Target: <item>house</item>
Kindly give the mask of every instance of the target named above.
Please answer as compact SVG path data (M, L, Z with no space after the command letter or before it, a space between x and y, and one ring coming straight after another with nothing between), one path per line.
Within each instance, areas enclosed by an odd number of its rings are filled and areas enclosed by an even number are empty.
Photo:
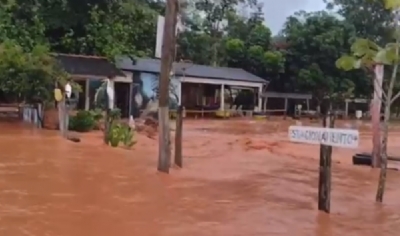
M178 104L184 106L187 112L192 111L207 111L226 110L237 106L237 101L239 97L243 100L247 100L249 110L257 109L262 110L262 100L260 95L269 82L242 69L237 68L215 67L186 63L173 63L172 75L170 83L170 105L173 110ZM158 97L158 86L161 61L158 59L138 59L134 60L124 57L117 59L117 67L125 73L128 77L132 77L132 82L130 114L136 117L146 107L148 102Z
M115 99L118 106L125 112L125 116L127 116L129 112L129 98L132 81L131 77L125 75L125 73L116 67L114 63L110 62L107 58L94 56L75 55L67 54L53 54L53 55L63 69L72 76L72 79L80 85L82 89L78 96L78 100L77 109L83 109L88 110L94 108L94 98L96 91L101 85L103 80L110 77L111 79L111 85L114 86L117 95Z

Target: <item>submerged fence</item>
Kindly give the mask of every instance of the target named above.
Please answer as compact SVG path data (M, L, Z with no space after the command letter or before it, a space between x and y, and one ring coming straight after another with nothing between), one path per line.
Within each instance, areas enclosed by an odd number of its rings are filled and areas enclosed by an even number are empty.
M20 107L20 112L22 115L22 119L24 122L31 123L38 127L40 127L42 126L43 114L42 104L38 104L36 105L24 105Z

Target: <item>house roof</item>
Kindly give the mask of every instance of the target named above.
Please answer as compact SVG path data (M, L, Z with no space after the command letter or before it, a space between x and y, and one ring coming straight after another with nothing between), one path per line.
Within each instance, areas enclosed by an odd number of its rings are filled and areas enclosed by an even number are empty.
M54 54L55 58L66 72L72 75L79 75L100 76L105 77L110 76L114 77L115 76L125 76L123 72L120 70L111 62L106 58L102 57L90 56L79 55L67 54Z
M230 80L251 82L258 83L267 83L266 80L259 77L244 70L239 68L217 67L208 66L188 63L179 62L173 64L174 73L179 76L183 76L213 79ZM135 65L132 60L126 57L121 58L117 59L117 67L123 70L147 72L152 73L160 73L161 60L157 59L137 59Z

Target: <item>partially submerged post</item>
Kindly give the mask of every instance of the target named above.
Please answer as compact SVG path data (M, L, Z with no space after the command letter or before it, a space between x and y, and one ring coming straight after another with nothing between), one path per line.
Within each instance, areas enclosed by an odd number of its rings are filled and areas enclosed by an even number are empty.
M182 168L182 139L183 113L183 109L182 105L179 105L178 107L176 121L175 141L175 158L174 162L178 167Z
M319 179L318 204L318 209L330 213L330 207L331 167L332 146L347 148L357 148L359 141L359 131L350 129L337 129L333 128L334 122L332 114L329 114L324 121L324 127L316 127L294 126L289 126L289 137L290 141L295 142L321 145L320 154Z
M105 81L106 84L104 85L106 86L104 96L105 94L106 99L105 100L105 104L104 130L104 135L103 139L105 144L108 144L109 142L109 134L111 126L111 120L110 113L113 108L114 110L114 89L112 88L111 83L110 77L108 77Z
M170 146L169 123L169 92L170 74L173 60L173 56L175 53L175 38L178 4L178 0L167 0L167 4L162 47L161 64L159 82L159 109L158 113L159 121L159 143L158 170L162 172L169 173L170 163Z
M320 148L319 178L318 199L318 209L325 212L330 213L330 206L331 184L331 179L332 171L331 167L332 161L332 147L321 143ZM327 112L323 120L323 128L334 128L334 117L331 112Z
M71 98L72 90L71 84L67 83L62 90L60 84L57 84L57 88L54 91L54 96L57 103L59 120L59 129L61 134L64 138L68 138L67 137L69 122L69 114L67 106L67 99Z
M372 168L380 168L381 158L381 120L380 122L381 112L382 96L383 92L382 87L383 80L384 66L382 65L375 65L374 72L375 79L374 80L374 90L373 101L372 99L370 110L372 125L373 138L372 139L373 144L372 157Z

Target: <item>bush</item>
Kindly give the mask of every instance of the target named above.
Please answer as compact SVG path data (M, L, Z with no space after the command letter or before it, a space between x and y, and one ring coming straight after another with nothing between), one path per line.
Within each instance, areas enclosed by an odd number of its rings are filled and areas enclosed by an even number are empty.
M119 124L113 123L110 128L110 132L108 134L108 139L109 143L112 147L116 147L122 142L125 147L129 148L133 146L136 142L134 139L134 131L126 124Z
M96 121L94 116L91 111L79 110L75 116L70 117L69 124L69 130L80 132L87 132L91 131L95 127Z

